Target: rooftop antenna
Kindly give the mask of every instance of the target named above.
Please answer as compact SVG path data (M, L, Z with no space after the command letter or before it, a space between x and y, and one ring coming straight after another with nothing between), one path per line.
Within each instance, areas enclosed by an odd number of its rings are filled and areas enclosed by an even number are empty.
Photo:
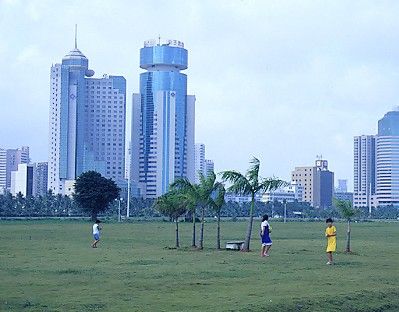
M159 45L161 45L161 38L160 34L158 35Z
M75 49L77 49L77 24L75 24Z

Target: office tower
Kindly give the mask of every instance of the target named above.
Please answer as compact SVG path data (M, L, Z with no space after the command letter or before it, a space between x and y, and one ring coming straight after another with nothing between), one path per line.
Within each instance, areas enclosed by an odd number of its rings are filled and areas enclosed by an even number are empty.
M384 117L378 121L378 134L376 138L376 193L379 206L380 205L399 205L399 111L390 111L384 115Z
M177 178L185 177L194 183L194 125L195 97L187 94L187 76L180 71L187 69L187 59L188 53L182 42L176 40L158 41L151 40L145 42L143 47L140 51L140 67L145 70L140 76L140 94L133 94L132 124L131 177L132 184L138 183L143 198L155 198L167 192L170 184Z
M375 159L376 137L371 135L354 136L354 182L353 203L354 207L366 207L370 205L373 205L376 188L376 176Z
M294 182L302 187L302 197L300 201L307 202L313 205L313 187L314 177L316 172L316 168L314 167L309 166L305 167L296 167L294 171L292 173L292 182Z
M34 165L23 163L19 163L16 170L11 172L11 192L15 197L20 192L24 197L33 196L34 180Z
M196 184L200 183L200 176L201 172L204 176L205 174L205 145L201 143L197 143L196 145L195 143L195 182Z
M11 185L11 172L18 170L18 164L29 163L30 160L29 155L29 147L24 146L19 149L8 149L0 148L0 194L6 191L10 191Z
M210 173L214 172L214 164L213 160L206 159L205 162L205 171L204 175L207 177Z
M33 192L34 196L45 196L48 190L47 184L48 186L48 163L46 162L35 163L34 185Z
M334 173L328 170L328 161L320 159L316 161L315 166L311 167L310 166L304 167L296 167L292 174L292 182L295 182L301 189L302 197L301 201L310 203L314 208L327 208L332 206L332 200L334 184Z
M314 178L313 201L313 206L316 208L328 208L332 206L332 202L334 187L334 173L328 170L328 162L325 160L316 160L316 173Z
M65 183L76 179L82 173L90 170L94 170L108 178L112 178L117 184L123 184L125 172L125 123L126 101L126 81L124 77L103 75L103 78L91 78L95 72L89 69L87 57L77 48L75 33L75 48L63 57L61 64L56 64L51 67L51 84L49 124L48 188L55 193L65 194Z

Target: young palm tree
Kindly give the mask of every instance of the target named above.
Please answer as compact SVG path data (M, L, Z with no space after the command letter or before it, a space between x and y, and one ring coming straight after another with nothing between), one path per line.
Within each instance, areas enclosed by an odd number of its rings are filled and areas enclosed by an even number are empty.
M221 183L217 183L216 186L215 190L211 197L211 199L210 206L217 216L217 228L216 245L217 249L221 249L220 242L220 224L221 210L225 202L225 189L223 184Z
M171 190L180 190L192 199L196 203L192 210L193 222L193 235L192 246L195 247L196 245L195 234L195 226L196 208L200 209L201 217L200 237L199 242L199 249L203 249L204 231L204 227L205 209L209 206L212 192L215 190L216 184L216 176L214 172L212 172L206 177L200 172L200 184L192 184L188 179L184 178L176 180L175 182L171 184Z
M251 195L251 202L249 214L249 220L243 251L249 251L251 235L252 234L253 216L254 209L255 199L256 194L274 190L278 188L287 184L286 182L275 178L263 178L259 177L260 161L256 158L254 156L250 163L250 167L246 174L244 175L239 172L235 171L226 171L222 172L222 179L225 181L232 183L232 184L228 189L228 191L236 194L245 195Z
M351 218L352 218L358 214L359 212L357 209L353 208L351 201L340 200L336 200L335 203L336 208L339 210L342 217L347 220L347 235L346 252L351 252L351 245L350 247L351 241Z
M187 211L187 207L191 204L191 199L183 194L174 193L170 192L159 197L154 203L153 207L157 210L163 215L167 216L173 221L175 221L176 228L175 245L176 249L180 247L179 236L179 232L178 221L179 217Z

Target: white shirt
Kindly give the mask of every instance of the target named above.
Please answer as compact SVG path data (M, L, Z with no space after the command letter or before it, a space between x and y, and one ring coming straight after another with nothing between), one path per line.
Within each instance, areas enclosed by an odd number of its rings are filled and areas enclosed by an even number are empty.
M99 226L96 222L93 226L93 236L95 234L99 234Z
M266 220L262 222L261 225L261 232L263 229L263 227L269 226L269 224L267 220Z

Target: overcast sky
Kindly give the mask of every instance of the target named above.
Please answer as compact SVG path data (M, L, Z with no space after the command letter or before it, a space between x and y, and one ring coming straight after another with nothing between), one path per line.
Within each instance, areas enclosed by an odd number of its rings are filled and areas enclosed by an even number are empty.
M352 189L353 169L353 135L376 134L377 120L399 103L399 1L233 1L126 1L96 1L0 0L0 147L15 148L24 145L30 146L32 161L43 161L47 160L48 138L49 76L51 64L61 62L62 57L73 48L74 24L78 23L78 48L89 58L89 67L95 71L97 78L105 73L125 76L128 84L127 106L130 113L132 93L139 90L139 51L145 40L160 37L182 40L189 52L188 84L189 94L196 94L196 141L205 143L207 158L214 160L216 172L227 169L247 170L249 158L256 156L261 159L263 176L276 176L289 180L291 171L295 166L312 165L317 155L323 154L336 178L348 178Z

